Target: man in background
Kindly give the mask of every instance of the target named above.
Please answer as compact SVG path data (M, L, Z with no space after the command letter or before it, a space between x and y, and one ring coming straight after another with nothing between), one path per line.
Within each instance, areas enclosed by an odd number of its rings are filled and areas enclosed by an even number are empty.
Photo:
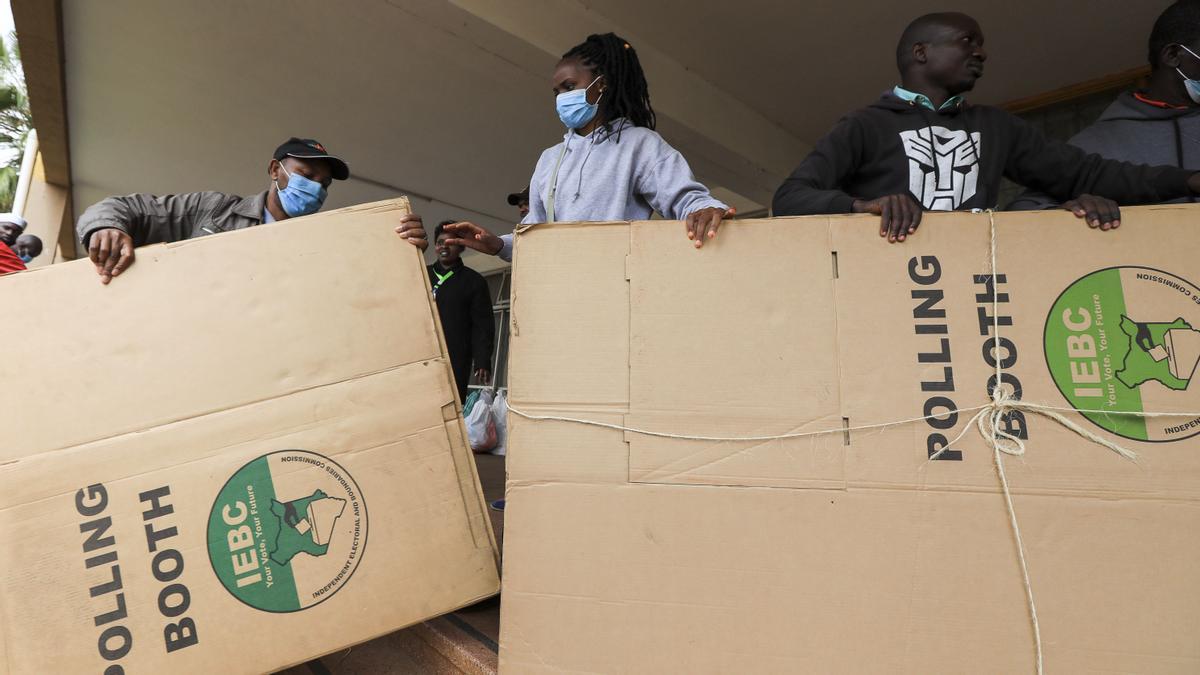
M510 206L516 206L520 215L519 223L529 213L529 187L527 186L521 192L512 193L507 196L507 201Z
M1193 171L1200 170L1200 30L1200 0L1179 0L1170 6L1159 16L1150 33L1148 58L1152 68L1147 87L1122 94L1102 113L1098 121L1069 140L1069 144L1105 158L1149 165L1169 165ZM1032 210L1058 207L1059 201L1044 193L1029 191L1020 196L1009 206L1009 210ZM1175 198L1166 203L1195 202L1195 195Z
M460 257L464 247L445 243L453 236L444 226L458 222L450 219L439 224L434 231L435 262L428 267L433 295L437 305L448 350L460 402L465 401L472 373L482 382L489 381L494 339L494 317L487 282L479 273L465 266Z
M22 234L17 239L13 250L24 263L27 264L40 255L44 249L42 240L34 234Z

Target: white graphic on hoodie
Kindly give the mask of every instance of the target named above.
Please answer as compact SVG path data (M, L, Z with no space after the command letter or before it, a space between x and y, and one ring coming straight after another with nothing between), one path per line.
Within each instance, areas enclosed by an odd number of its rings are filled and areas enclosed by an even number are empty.
M944 211L955 210L976 194L979 171L979 156L981 134L977 132L968 135L966 131L946 129L937 125L916 130L899 132L909 163L909 186L912 193L922 204L925 209Z

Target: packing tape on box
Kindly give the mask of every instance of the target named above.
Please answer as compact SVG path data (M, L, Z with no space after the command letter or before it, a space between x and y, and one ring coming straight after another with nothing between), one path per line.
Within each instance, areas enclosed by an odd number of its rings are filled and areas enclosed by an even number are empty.
M1139 459L1136 453L1077 424L1062 413L1087 414L1149 418L1174 417L1200 417L1200 412L1152 412L1112 411L1059 407L1027 402L1014 398L1006 389L996 385L989 403L912 418L832 429L759 436L711 436L669 433L573 417L529 414L509 404L508 413L533 421L551 421L592 426L652 437L713 442L754 442L793 439L901 426L960 413L974 413L960 434L928 459L933 462L943 453L950 450L974 427L992 450L996 469L1016 545L1034 637L1036 672L1040 675L1044 672L1043 648L1038 617L1022 538L1003 462L1003 455L1020 456L1025 454L1025 441L1003 430L1002 422L1011 410L1036 414L1051 420L1088 441L1108 449L1126 459L1135 462ZM993 210L988 210L990 226L990 244L989 273L994 275L997 268L997 230ZM1000 316L997 293L992 295L993 342L996 353L1000 352ZM996 382L1002 382L1002 359L996 359ZM534 225L525 225L514 230L518 236L530 230Z

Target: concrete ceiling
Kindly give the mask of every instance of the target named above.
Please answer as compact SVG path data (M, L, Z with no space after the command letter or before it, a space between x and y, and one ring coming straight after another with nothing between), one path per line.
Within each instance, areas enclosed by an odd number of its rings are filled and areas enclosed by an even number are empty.
M662 133L689 158L698 176L747 210L768 203L774 187L810 146L843 112L870 100L895 80L892 52L896 36L908 19L935 7L917 0L866 3L690 0L356 0L352 2L210 0L188 3L153 0L63 0L63 32L75 213L106 195L136 191L162 193L210 189L246 194L265 189L269 152L289 135L311 135L348 160L354 177L331 190L330 208L409 193L429 225L443 218L468 218L505 232L516 217L503 195L525 185L540 152L561 137L548 77L559 54L591 32L613 30L635 43L646 67ZM1166 0L1044 0L1002 4L960 0L958 7L979 17L991 57L976 99L998 103L1141 65L1146 32Z

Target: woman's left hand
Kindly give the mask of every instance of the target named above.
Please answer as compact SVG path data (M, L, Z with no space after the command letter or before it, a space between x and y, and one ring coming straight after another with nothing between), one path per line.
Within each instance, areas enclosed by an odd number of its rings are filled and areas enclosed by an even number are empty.
M687 216L685 223L688 239L693 241L696 248L701 248L705 240L715 238L723 219L733 215L734 210L714 207L708 207L693 212Z

